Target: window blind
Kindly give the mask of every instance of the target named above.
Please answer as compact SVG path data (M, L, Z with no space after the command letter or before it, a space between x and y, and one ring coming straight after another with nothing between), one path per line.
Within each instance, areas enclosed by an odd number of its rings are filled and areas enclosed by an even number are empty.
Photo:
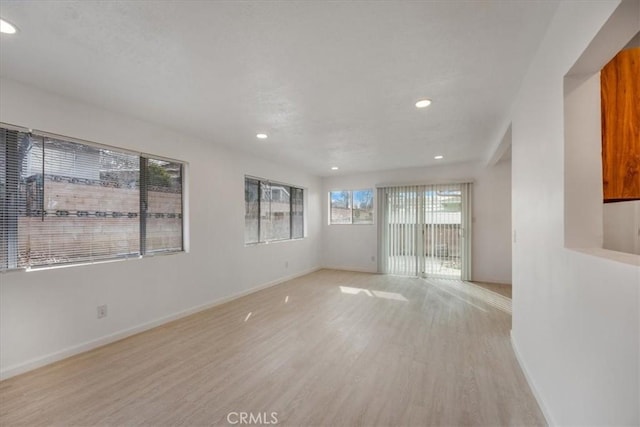
M41 219L44 214L42 205L43 145L43 138L31 136L27 133L10 129L0 128L0 152L4 153L0 159L0 191L1 195L0 210L0 269L8 269L23 268L29 266L31 255L38 256L37 252L31 250L30 241L31 223L36 215Z
M0 132L0 212L2 216L0 218L0 242L6 242L7 240L8 229L5 229L5 224L6 220L5 215L5 207L7 196L6 185L7 187L6 178L6 172L7 168L6 159L6 153L7 147L6 140L8 136L8 130L2 129ZM0 248L0 270L7 268L7 261L8 259L5 246L7 244L2 244Z
M18 240L18 217L26 212L25 186L20 184L25 156L28 155L30 142L25 134L16 131L2 128L0 132L0 243L0 269L17 268L24 256L24 248L20 248Z
M419 185L378 188L379 212L379 271L383 273L418 276L449 278L468 280L471 275L471 193L472 187L470 183L430 185Z
M0 153L0 269L26 268L134 257L161 252L182 251L182 163L148 158L127 151L1 128Z

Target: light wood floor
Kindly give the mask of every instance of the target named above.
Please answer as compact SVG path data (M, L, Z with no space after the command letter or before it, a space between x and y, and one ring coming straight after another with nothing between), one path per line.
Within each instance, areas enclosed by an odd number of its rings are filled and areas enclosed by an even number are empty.
M489 299L448 282L326 270L316 272L118 342L5 381L0 383L0 425L226 425L228 412L277 413L278 425L368 426L373 425L414 426L437 425L544 425L544 420L520 370L510 344L511 316Z

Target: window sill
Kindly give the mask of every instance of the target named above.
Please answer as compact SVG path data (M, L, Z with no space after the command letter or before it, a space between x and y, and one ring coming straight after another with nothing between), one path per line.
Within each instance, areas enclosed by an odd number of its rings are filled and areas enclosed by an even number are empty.
M73 262L61 264L46 265L33 267L24 267L4 270L0 270L0 274L3 274L15 272L27 272L27 273L59 269L84 266L95 265L128 261L139 260L147 258L154 258L160 256L183 254L187 252L183 250L181 251L172 251L158 252L141 256L140 255L113 259L108 259L96 261L80 262L75 263Z
M327 225L332 226L372 226L376 224L374 223L330 223Z
M247 247L251 247L268 245L275 244L290 242L297 241L301 241L305 239L307 237L302 237L304 238L287 239L277 240L265 242L245 243L244 246Z
M640 255L604 249L602 248L566 248L566 249L601 258L613 261L638 267L640 267Z

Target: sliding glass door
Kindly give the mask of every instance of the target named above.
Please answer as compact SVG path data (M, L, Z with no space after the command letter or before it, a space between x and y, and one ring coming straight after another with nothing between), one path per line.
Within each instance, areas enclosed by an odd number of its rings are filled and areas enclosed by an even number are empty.
M379 270L384 273L425 277L436 277L469 280L471 273L470 269L471 203L471 183L458 184L406 186L380 188L378 196L380 217L379 222Z

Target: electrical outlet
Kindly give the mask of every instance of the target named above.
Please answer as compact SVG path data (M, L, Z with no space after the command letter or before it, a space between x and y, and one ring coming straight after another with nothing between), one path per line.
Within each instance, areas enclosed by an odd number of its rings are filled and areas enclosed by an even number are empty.
M99 319L103 318L107 316L107 305L100 305L98 306L97 307L97 318Z
M285 268L288 268L289 264L288 261L285 261Z
M374 262L375 262L375 256L371 256L371 261Z

